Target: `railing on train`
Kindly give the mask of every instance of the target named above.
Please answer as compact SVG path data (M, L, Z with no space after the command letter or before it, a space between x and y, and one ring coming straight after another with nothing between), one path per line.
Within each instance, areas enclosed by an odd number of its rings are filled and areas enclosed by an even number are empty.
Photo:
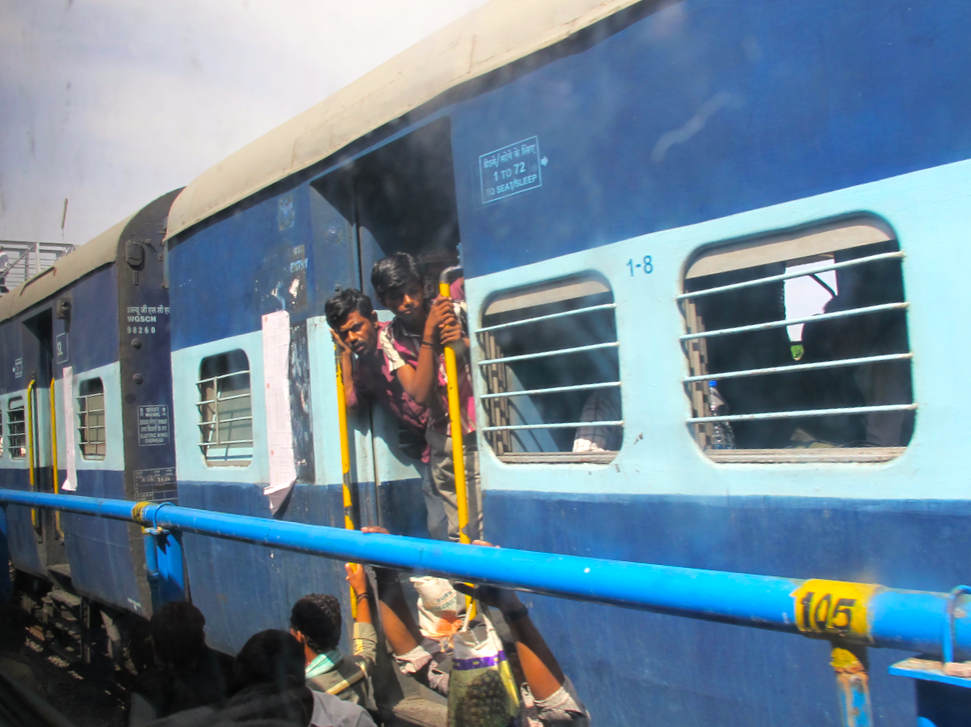
M158 580L160 601L183 598L181 533L218 537L321 556L486 583L560 597L830 639L843 725L871 725L866 652L867 647L889 648L946 655L949 665L912 659L893 666L893 673L917 678L919 707L951 700L965 704L971 680L957 676L966 665L953 662L971 657L971 589L961 585L949 593L895 590L877 585L813 579L805 580L705 570L507 549L486 548L400 536L382 535L180 507L169 503L148 503L0 489L0 505L56 509L83 515L137 522L145 528L148 568ZM937 727L962 723L937 720ZM923 687L933 688L921 698Z

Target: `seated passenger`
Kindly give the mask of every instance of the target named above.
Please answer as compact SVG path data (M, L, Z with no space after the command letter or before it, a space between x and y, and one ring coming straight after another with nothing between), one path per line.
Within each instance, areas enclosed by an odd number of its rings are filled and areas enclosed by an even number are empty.
M302 727L374 727L374 722L363 708L324 692L309 690L304 683L304 657L302 645L288 631L266 630L252 636L240 651L234 663L234 675L237 683L238 691L220 712L218 724L244 724L255 721L274 720Z
M438 297L433 301L426 300L423 280L416 261L408 253L399 252L378 261L372 268L371 279L380 303L396 314L392 323L381 331L379 341L388 359L390 368L409 395L429 408L426 436L430 449L430 462L434 494L442 504L447 517L448 539L459 541L458 511L443 346L457 343L457 374L469 510L468 536L474 540L482 533L482 523L475 413L468 356L469 346L468 332L464 314L464 293L462 280L452 283L449 298Z
M205 618L197 608L188 602L173 602L164 605L154 613L149 624L155 659L155 666L139 676L132 686L129 709L129 725L141 725L172 714L215 703L225 698L227 691L226 680L219 663L217 655L205 645Z
M427 513L427 525L431 537L439 540L447 538L447 521L441 500L434 495L429 464L430 453L425 438L428 414L426 407L417 403L404 389L390 367L383 349L378 345L379 335L389 324L378 323L370 298L358 290L349 288L331 297L325 304L325 314L335 342L341 353L341 365L344 377L345 401L352 411L373 398L380 402L422 442L422 487Z
M354 655L343 655L339 649L342 621L340 604L333 595L310 594L298 600L292 608L290 619L290 632L304 648L306 684L309 688L328 693L363 707L372 713L377 714L370 677L375 665L377 639L372 620L367 580L364 569L359 567L355 570L347 566L348 580L355 592L357 601L357 614L353 633Z
M498 609L502 613L515 647L514 652L517 659L510 659L517 682L520 686L522 707L518 722L519 727L551 726L568 724L583 727L589 724L589 715L579 699L572 684L564 673L515 592L510 590L482 586L474 588L474 596L482 603ZM399 671L414 678L440 694L448 696L450 676L450 656L443 652L441 642L423 638L409 608L395 570L375 568L378 580L381 620L386 639L393 650ZM389 534L386 529L378 527L364 527L361 532ZM494 547L483 541L475 541L475 545ZM464 584L455 584L458 589L469 590Z

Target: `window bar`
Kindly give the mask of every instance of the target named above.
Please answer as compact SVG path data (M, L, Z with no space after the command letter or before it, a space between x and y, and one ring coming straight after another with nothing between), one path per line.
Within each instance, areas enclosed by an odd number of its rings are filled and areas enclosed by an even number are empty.
M478 334L508 329L514 327L539 322L596 311L615 309L617 304L611 303L609 304L604 304L566 311L530 318L512 321L501 324L480 328L476 331Z
M601 426L620 427L624 426L624 420L612 420L608 421L590 421L540 424L493 426L483 427L479 430L485 432L493 431L516 430L554 429L565 428L572 428Z
M835 360L804 364L797 364L782 366L707 374L687 377L682 380L685 384L703 381L716 380L754 376L770 374L796 372L884 362L898 360L909 360L913 358L913 353L902 353L900 354L889 354L857 358Z
M253 444L255 440L249 439L245 439L243 440L230 440L218 442L205 442L201 443L200 447L224 446L240 444Z
M736 290L768 283L782 281L828 271L835 270L888 259L902 259L905 255L903 251L884 253L842 262L827 264L806 270L789 272L782 274L686 293L677 296L676 300L687 300L728 291Z
M681 335L680 340L685 341L746 332L766 330L803 323L844 318L872 313L895 310L901 310L910 307L908 302L901 302L870 306L849 310L770 322L704 332Z
M230 423L242 421L252 421L252 416L246 416L244 417L240 417L225 419L219 419L218 421L224 424L226 423Z
M537 394L548 394L575 391L605 389L619 387L622 383L618 381L616 382L603 382L599 383L567 386L528 390L485 394L480 396L481 399L492 399L534 395Z
M479 362L479 366L484 366L514 362L555 356L609 348L616 348L620 345L616 342L609 342L607 343L595 344L565 349L558 349L547 351L488 360Z
M780 419L871 413L878 412L917 410L917 404L898 404L896 405L880 405L796 411L789 411L702 417L693 417L686 419L687 423L707 423Z

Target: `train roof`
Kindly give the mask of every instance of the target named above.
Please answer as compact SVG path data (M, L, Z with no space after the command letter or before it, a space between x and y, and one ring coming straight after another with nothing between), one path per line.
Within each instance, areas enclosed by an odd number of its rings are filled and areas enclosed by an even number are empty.
M174 202L169 217L167 237L174 236L279 181L326 158L357 139L429 101L452 88L554 44L641 0L493 0L416 44L313 107L252 142L207 171L190 183Z
M119 241L126 227L135 215L133 214L96 237L67 254L44 272L28 280L18 288L0 297L0 321L4 321L13 317L34 305L52 296L70 284L90 272L117 260Z

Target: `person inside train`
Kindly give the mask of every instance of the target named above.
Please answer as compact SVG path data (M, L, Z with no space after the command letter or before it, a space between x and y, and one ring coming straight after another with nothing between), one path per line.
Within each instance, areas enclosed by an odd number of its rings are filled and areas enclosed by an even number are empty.
M430 450L425 437L428 415L426 407L417 403L404 389L398 378L391 370L383 348L378 345L379 334L388 324L379 323L370 298L359 290L348 287L326 301L324 311L335 342L340 352L346 404L349 409L356 409L370 400L376 400L388 408L391 412L421 443L422 475L422 489L426 506L428 531L432 538L443 540L447 538L447 519L441 499L435 495L429 462Z
M129 705L129 726L142 725L173 714L220 702L227 696L227 675L223 673L217 654L205 646L205 617L195 606L187 602L172 602L164 605L153 614L149 625L155 660L155 666L137 678L132 686Z
M431 473L435 494L442 501L448 521L448 539L459 540L459 526L443 347L448 344L457 344L458 382L469 510L469 538L476 539L482 533L481 494L478 482L478 455L475 437L475 410L468 357L469 345L463 283L460 279L451 285L450 298L440 297L430 301L426 298L423 278L414 257L400 251L376 262L371 273L372 284L381 303L395 314L394 320L379 335L379 341L393 371L404 388L415 400L429 408L426 435L430 450Z
M339 649L342 621L340 603L333 595L310 594L298 600L291 609L290 632L300 643L304 650L306 683L309 688L331 694L364 707L373 714L377 713L371 678L375 663L377 638L372 619L370 604L371 597L364 568L353 569L347 566L347 579L354 591L356 600L356 616L353 633L354 655L345 655Z
M233 668L237 691L218 713L218 725L271 722L311 727L374 727L375 723L361 706L321 691L310 690L305 684L304 669L304 648L291 633L280 630L265 630L252 636L238 653Z
M481 603L496 609L500 612L507 628L506 652L509 656L515 678L521 693L521 710L517 725L521 727L562 726L586 727L590 722L589 715L579 698L571 681L565 676L554 655L530 617L528 610L514 591L488 586L472 586L456 583L455 588L474 596ZM442 642L423 637L412 615L396 571L374 567L378 581L380 616L385 637L392 650L399 670L440 694L448 697L451 657L442 649ZM390 534L383 527L372 526L362 528L362 532ZM496 547L484 541L476 540L475 546Z
M18 684L41 697L46 697L45 693L28 660L20 653L25 644L26 632L30 619L24 610L13 604L1 604L0 609L0 674L10 681Z

